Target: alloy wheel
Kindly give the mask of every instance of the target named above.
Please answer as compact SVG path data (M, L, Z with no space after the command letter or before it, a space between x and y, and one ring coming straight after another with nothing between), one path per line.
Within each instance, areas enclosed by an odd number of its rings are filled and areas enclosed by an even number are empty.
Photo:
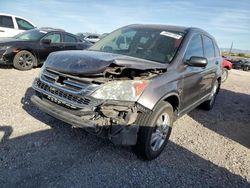
M168 134L169 129L170 121L169 115L166 113L162 113L158 118L156 122L156 126L151 136L151 142L150 140L151 149L154 151L158 151L164 143Z

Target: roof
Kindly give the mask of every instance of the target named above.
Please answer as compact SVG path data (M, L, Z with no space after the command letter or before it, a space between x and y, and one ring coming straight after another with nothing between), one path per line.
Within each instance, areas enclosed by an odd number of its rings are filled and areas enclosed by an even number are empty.
M184 32L188 29L188 27L178 26L168 25L152 24L134 24L126 26L126 27L145 28L151 28L165 30L171 30L175 31Z
M203 33L207 33L208 34L207 32L199 28L193 27L178 26L170 25L153 24L131 24L133 25L124 26L126 27L130 27L134 28L132 27L139 28L151 28L163 30L174 31L187 33L185 32L193 32L198 31Z
M64 31L65 33L65 30L58 28L46 27L42 27L37 30L47 31L45 32L58 31Z

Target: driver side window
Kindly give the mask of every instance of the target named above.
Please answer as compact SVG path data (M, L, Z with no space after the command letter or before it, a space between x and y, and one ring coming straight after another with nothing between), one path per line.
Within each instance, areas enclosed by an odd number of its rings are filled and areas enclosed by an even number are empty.
M193 56L203 57L204 55L203 51L203 47L202 42L201 35L196 35L194 36L193 36L189 43L187 48L186 51L184 58L184 62L188 60Z
M107 47L112 49L113 50L118 50L116 51L123 50L128 50L130 46L131 42L132 41L134 37L136 32L135 31L131 31L124 34L120 35L119 35L103 47L104 49L107 48Z
M51 33L53 34L49 34L43 38L46 39L50 39L51 41L51 43L60 43L61 41L61 35L58 33Z

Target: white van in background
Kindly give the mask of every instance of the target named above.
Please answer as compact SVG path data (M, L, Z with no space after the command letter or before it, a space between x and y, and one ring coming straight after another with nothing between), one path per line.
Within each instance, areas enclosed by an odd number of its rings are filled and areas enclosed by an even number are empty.
M26 19L21 17L8 14L0 13L0 37L12 37L26 30L32 29L36 27L36 26Z

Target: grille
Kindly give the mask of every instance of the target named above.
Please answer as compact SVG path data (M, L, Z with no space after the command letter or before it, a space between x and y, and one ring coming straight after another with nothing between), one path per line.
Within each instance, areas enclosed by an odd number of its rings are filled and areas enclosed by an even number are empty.
M42 74L41 79L49 83L58 85L63 88L73 92L75 93L78 92L86 93L92 90L96 85L94 85L89 82L80 80L68 75L47 69L45 69Z
M37 90L40 91L40 92L49 96L53 96L60 99L66 103L72 104L73 105L77 107L94 106L98 106L96 105L100 104L100 101L93 99L88 98L81 96L75 95L64 91L52 86L50 86L47 84L38 79L34 81L33 88Z

